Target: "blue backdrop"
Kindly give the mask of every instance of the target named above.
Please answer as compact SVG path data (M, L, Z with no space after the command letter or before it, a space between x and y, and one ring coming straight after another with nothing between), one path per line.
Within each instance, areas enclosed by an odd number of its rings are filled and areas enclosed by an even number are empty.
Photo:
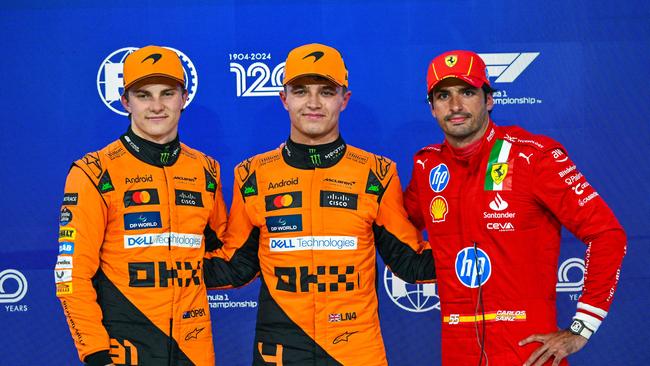
M650 322L644 312L650 307L648 274L650 197L649 130L650 100L650 4L642 0L610 1L373 1L116 1L107 2L51 0L1 4L2 42L0 99L4 112L0 140L2 151L0 229L5 244L0 247L0 365L75 365L80 364L54 289L53 269L57 254L57 224L65 177L71 161L102 147L126 130L128 122L116 100L121 82L121 60L132 48L157 43L182 52L192 99L181 119L181 140L221 161L225 196L229 204L235 163L249 156L278 146L289 134L288 117L277 96L285 57L291 48L309 42L327 43L341 50L348 68L352 99L340 122L343 136L351 144L395 159L403 182L410 180L412 154L422 146L443 140L425 101L425 72L431 57L450 49L472 49L484 55L497 95L493 119L503 125L518 124L536 133L547 134L562 142L583 173L611 206L628 233L629 243L618 290L609 316L584 350L571 358L574 365L646 365ZM440 316L435 286L403 286L381 267L379 289L382 326L390 365L438 365L440 356ZM222 365L250 365L259 282L239 290L209 292L218 364ZM567 327L581 289L583 245L567 232L563 239L558 285L559 325Z

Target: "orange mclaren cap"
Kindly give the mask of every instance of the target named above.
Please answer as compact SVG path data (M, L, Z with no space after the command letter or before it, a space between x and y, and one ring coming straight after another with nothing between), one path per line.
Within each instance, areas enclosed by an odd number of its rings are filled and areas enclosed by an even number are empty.
M134 83L146 78L156 76L169 78L179 82L185 88L184 70L179 56L172 50L163 47L150 45L139 49L128 55L124 62L123 73L124 89L125 91Z
M285 65L285 73L283 85L286 85L298 77L308 75L316 75L324 77L330 80L340 86L348 87L348 76L346 67L339 51L334 48L321 44L314 43L301 46L294 49L288 54Z
M476 88L480 88L485 84L490 85L485 64L478 54L470 51L460 50L455 50L446 52L434 58L430 64L427 73L427 92L429 93L435 87L437 83L446 78L453 77L464 81Z

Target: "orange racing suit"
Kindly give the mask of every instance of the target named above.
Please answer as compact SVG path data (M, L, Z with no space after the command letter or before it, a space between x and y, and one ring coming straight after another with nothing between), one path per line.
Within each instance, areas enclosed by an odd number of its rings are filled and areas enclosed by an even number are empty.
M289 140L284 147L248 159L235 168L234 194L224 245L205 266L207 287L246 284L259 273L262 283L260 291L253 360L254 365L387 365L378 316L376 250L399 277L409 282L433 280L434 273L432 252L418 241L417 232L409 222L403 207L401 186L394 162L345 144L341 138L331 143L315 147L297 144ZM220 274L232 273L228 280L216 280ZM234 271L228 270L226 262L217 257L227 258Z
M117 365L215 365L209 308L202 270L202 261L206 248L213 249L220 245L219 238L225 229L226 213L221 190L219 165L215 160L180 143L177 139L160 151L150 142L140 139L129 129L127 133L100 151L88 154L73 164L67 178L60 222L59 251L55 272L56 290L59 297L81 360L90 365L104 365L112 362Z

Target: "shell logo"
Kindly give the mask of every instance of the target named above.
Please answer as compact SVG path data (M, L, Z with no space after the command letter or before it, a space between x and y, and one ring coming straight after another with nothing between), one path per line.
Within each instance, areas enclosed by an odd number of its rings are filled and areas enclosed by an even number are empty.
M150 202L151 200L151 196L149 192L147 191L137 191L133 193L132 197L132 201L137 204L145 204Z
M282 208L291 206L293 202L293 198L290 194L286 194L284 195L278 195L278 196L274 198L273 203L276 208Z
M434 223L437 222L441 222L445 221L445 218L448 212L448 204L446 200L443 196L437 196L432 199L430 206L430 213L432 217Z

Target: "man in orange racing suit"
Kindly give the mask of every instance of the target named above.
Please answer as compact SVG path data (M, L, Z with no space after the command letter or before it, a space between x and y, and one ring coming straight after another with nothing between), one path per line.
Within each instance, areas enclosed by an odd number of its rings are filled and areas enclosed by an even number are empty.
M432 113L444 133L445 142L423 148L414 157L413 176L405 194L406 210L418 228L426 228L436 261L441 304L443 365L566 365L566 356L581 349L607 315L617 283L626 240L622 228L604 201L579 171L560 144L546 136L534 135L516 126L503 127L495 124L488 115L494 103L484 61L474 52L458 50L446 52L433 59L427 73L428 94ZM573 322L569 329L558 330L556 315L556 283L560 250L560 230L563 225L588 245L585 260L584 286Z
M400 181L392 161L345 144L339 133L339 113L345 109L351 94L348 90L347 71L337 49L320 44L308 44L289 52L285 68L284 91L279 94L291 121L290 137L282 147L248 159L236 167L233 201L223 248L216 254L227 257L235 272L228 281L207 283L209 287L246 284L259 272L262 280L254 346L253 365L387 365L379 323L376 284L376 249L395 274L407 281L432 280L434 276L433 259L430 252L419 245L416 229L409 223L403 206ZM226 263L215 258L205 266L206 275L211 270L227 274ZM216 273L205 278L218 278Z
M81 360L88 365L214 365L214 352L208 303L202 268L205 251L220 246L219 238L225 229L226 213L221 190L219 165L215 160L181 143L178 137L178 121L188 96L182 63L175 52L164 47L148 46L129 54L124 63L124 81L123 106L130 114L130 128L120 138L99 151L90 153L73 163L67 178L60 219L59 250L55 272L56 290Z

